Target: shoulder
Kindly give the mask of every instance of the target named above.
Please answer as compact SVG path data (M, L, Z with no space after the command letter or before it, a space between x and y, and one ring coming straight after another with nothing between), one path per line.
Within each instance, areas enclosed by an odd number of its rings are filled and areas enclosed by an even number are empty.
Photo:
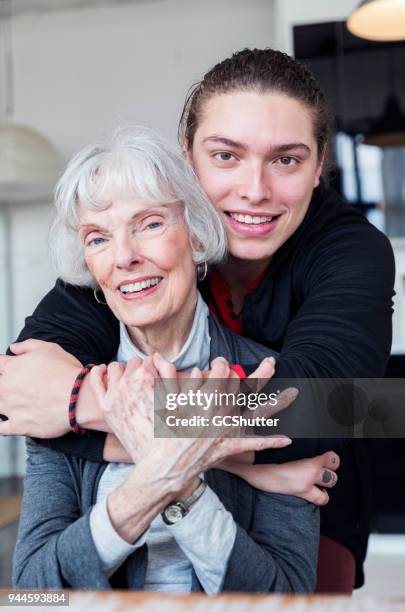
M335 203L333 199L331 210L327 210L329 203L326 199L321 206L321 211L308 226L304 239L299 242L294 257L294 267L300 281L308 281L312 279L323 280L330 278L361 277L365 275L375 274L375 282L393 284L395 272L395 261L392 247L388 237L370 223L361 213L352 206L339 201Z
M219 323L211 313L209 315L209 324L211 340L210 355L211 359L218 356L222 356L232 363L237 363L245 365L257 364L266 357L272 356L277 357L278 353L259 343L239 335L233 332Z
M311 244L315 250L339 250L348 254L357 253L366 253L373 258L383 255L392 256L392 248L389 240L386 236L367 220L365 216L353 206L342 201L340 197L331 190L323 189L317 205L316 211L311 217L305 230L305 239L298 244L303 248Z

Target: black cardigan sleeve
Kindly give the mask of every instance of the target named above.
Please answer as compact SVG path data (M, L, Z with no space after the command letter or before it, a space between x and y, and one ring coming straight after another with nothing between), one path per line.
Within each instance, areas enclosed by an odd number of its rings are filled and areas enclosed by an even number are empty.
M31 316L26 319L25 326L16 340L21 341L31 338L54 342L79 359L82 364L93 363L107 363L115 357L119 342L119 324L107 306L96 303L92 290L69 285L58 280L53 288L41 301ZM93 461L102 461L103 450L106 434L102 432L90 431L84 437L71 433L56 439L48 440L36 439L36 441L58 451Z
M112 360L116 354L119 342L119 324L109 308L96 302L92 290L67 284L58 279L55 286L41 301L31 316L26 319L25 326L19 335L17 341L21 341L32 338L54 342L76 357L83 363L104 363Z
M349 378L370 378L383 376L390 353L392 337L392 322L395 268L394 256L389 240L371 225L353 226L344 226L338 231L327 233L302 255L299 267L299 290L302 294L300 306L287 327L277 364L278 377Z

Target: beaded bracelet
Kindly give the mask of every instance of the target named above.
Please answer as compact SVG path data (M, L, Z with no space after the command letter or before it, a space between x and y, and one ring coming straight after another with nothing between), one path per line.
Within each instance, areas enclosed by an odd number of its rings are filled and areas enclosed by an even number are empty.
M90 371L95 364L89 364L82 368L75 379L70 397L69 406L69 423L71 431L79 435L85 435L88 431L79 426L76 421L76 407L79 394L80 388L85 377Z

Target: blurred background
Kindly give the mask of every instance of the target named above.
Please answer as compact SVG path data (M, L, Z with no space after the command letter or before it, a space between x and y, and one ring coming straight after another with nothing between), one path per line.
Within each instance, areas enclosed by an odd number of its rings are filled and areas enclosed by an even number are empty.
M122 123L149 125L175 141L178 121L187 89L219 60L244 47L273 47L286 51L309 65L320 81L337 115L333 153L335 164L330 180L347 201L364 211L368 218L391 238L397 266L393 348L387 376L403 377L405 370L405 44L405 9L396 1L369 0L362 5L395 4L396 15L377 16L376 40L356 36L348 31L347 21L360 3L352 0L181 0L0 0L0 352L4 352L42 296L52 287L55 277L47 257L47 224L54 182L66 160L80 147ZM405 567L405 440L375 442L373 466L375 477L373 530L366 569L366 585L355 594L405 594L402 575ZM25 456L23 439L0 438L0 587L10 585L10 561L15 540ZM385 16L398 31L385 30ZM352 30L360 27L353 17Z

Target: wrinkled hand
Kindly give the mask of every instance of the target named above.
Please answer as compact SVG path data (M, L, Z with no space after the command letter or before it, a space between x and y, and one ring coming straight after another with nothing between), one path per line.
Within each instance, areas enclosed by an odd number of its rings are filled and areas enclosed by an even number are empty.
M221 365L223 371L214 374L212 370L202 371L196 368L186 375L177 373L173 365L157 355L153 358L155 366L162 375L158 385L160 400L167 399L167 394L176 394L188 395L189 391L201 392L201 401L197 406L195 395L193 404L182 405L173 398L172 414L176 421L170 420L175 436L181 437L180 420L194 415L205 420L205 425L193 426L192 437L216 437L220 436L241 437L248 435L258 436L267 431L260 430L267 420L291 405L298 395L298 389L290 387L278 394L276 405L273 398L266 401L267 394L261 391L275 374L275 361L273 357L263 359L259 366L242 382L237 374L233 371L225 358L219 357L212 362L212 367ZM232 424L223 425L222 432L214 416L227 417L242 417L256 420L257 427ZM157 414L162 421L169 415L162 402L162 407ZM220 394L228 398L220 403L215 403ZM273 419L274 434L276 434L278 423ZM187 437L187 427L185 423L183 431ZM206 399L210 397L214 399L211 403Z
M90 383L92 387L103 412L104 419L133 461L138 462L148 451L154 439L154 403L155 379L159 378L164 381L167 392L179 389L180 380L192 377L195 389L205 381L220 376L221 372L213 361L214 369L203 373L197 367L190 373L177 373L175 366L156 353L153 357L147 357L143 360L136 358L129 361L126 366L115 362L110 363L108 367L102 365L94 367L89 375ZM229 370L226 376L236 384L240 380L235 373ZM110 447L110 451L117 452L117 446L115 442ZM163 427L169 438L172 434L168 428Z
M94 367L90 376L93 387L108 423L135 463L141 462L146 467L145 460L158 472L163 487L181 491L201 472L213 467L216 463L224 458L247 451L258 451L269 448L279 448L290 444L291 440L285 437L233 438L178 438L174 437L154 438L154 395L155 377L159 376L173 389L178 388L180 379L173 365L155 353L153 359L149 357L143 361L135 359L128 363L126 369L118 364L110 364L107 370L104 366ZM229 380L233 380L234 373L230 370L229 365L222 357L212 361L212 368L205 377L197 368L190 373L194 386L203 389L213 381L223 380L224 389ZM274 372L274 364L270 365Z
M267 492L280 493L300 497L316 505L322 506L328 503L329 496L325 488L332 488L336 484L338 479L336 471L339 467L340 460L336 452L330 451L318 456L279 464L259 464L253 465L246 463L226 460L220 463L217 467L235 474L247 481L250 485Z
M154 390L156 373L151 356L143 360L136 358L129 361L126 365L115 362L110 363L108 367L101 365L93 368L89 375L90 382L102 411L106 422L131 458L133 462L138 462L147 452L154 437Z
M258 451L270 448L281 448L291 443L291 439L284 437L254 437L237 438L221 437L166 438L156 439L150 451L154 459L158 463L163 485L164 481L170 481L171 485L179 490L183 489L184 485L201 472L209 469L225 458L249 451ZM210 371L204 374L196 368L190 373L194 388L203 391L212 392L214 386L220 392L226 390L239 388L239 377L231 370L227 361L220 357L213 360ZM159 375L174 392L179 387L174 366L166 361L159 355L154 355L153 362ZM259 365L259 376L266 379L274 374L274 360L270 360Z
M164 384L165 392L179 392L181 380L183 391L185 381L191 379L192 385L186 383L187 388L197 389L203 381L213 379L217 376L226 379L229 391L229 384L233 384L232 391L238 391L240 380L236 373L231 370L227 361L221 357L214 360L212 365L217 366L221 364L224 368L222 372L216 369L214 373L210 370L204 372L195 367L191 372L177 372L175 366L163 358L158 354L154 354L152 368L147 367L147 373L140 367L145 364L139 359L132 360L132 368L124 377L124 365L111 365L115 373L114 382L118 382L122 377L122 388L109 389L108 398L105 377L105 366L94 367L90 376L93 386L96 385L99 404L104 403L104 416L110 427L118 435L110 434L107 438L103 455L104 460L131 462L140 457L142 453L138 453L135 440L137 436L135 421L140 415L136 415L138 397L131 385L130 378L138 370L137 386L139 382L139 377L147 375L146 386L143 391L149 386L153 385L151 374L155 376L160 375L160 383ZM264 359L258 367L249 377L248 381L254 383L254 379L258 379L258 390L274 375L275 367L275 361L273 357ZM287 389L279 395L277 407L263 407L255 413L269 416L287 407L293 402L297 395L297 389ZM149 392L149 411L144 431L149 431L149 442L152 438L152 396ZM141 413L145 408L145 393L139 396ZM176 409L176 416L187 416L187 406L182 410ZM108 417L109 405L115 404L115 408ZM207 431L200 429L200 435L208 436ZM121 401L125 406L125 418L121 409ZM142 434L141 445L145 444L145 434ZM235 460L240 461L243 459L235 454ZM143 427L143 422L138 422L139 427ZM125 440L122 446L119 439ZM115 386L111 377L110 383ZM198 438L198 432L193 432ZM253 450L251 456L253 461Z
M41 438L49 438L58 437L69 431L68 410L68 403L70 394L75 378L82 367L79 361L60 347L53 343L30 339L20 343L15 343L10 347L15 356L0 355L0 413L8 417L8 421L0 421L0 435L26 435Z

